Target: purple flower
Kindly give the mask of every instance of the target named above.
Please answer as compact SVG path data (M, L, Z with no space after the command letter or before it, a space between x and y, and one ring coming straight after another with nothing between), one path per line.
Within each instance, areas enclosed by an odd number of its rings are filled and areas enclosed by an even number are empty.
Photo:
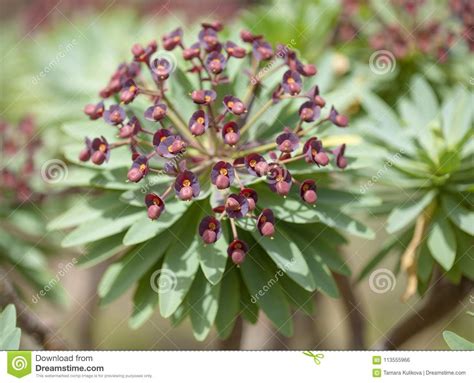
M256 153L251 153L245 157L244 162L246 168L249 173L253 175L260 176L266 175L268 169L268 165L264 157Z
M145 49L141 44L135 44L133 45L131 50L134 57L134 60L140 62L148 62L150 58L156 51L158 46L157 45L156 41L152 40Z
M220 238L222 231L221 225L219 220L214 217L210 216L205 216L201 221L199 225L199 234L203 240L207 244L211 244L216 242Z
M165 104L161 103L156 103L156 104L148 108L147 109L144 114L145 118L150 121L159 121L163 119L166 115L167 111L167 107Z
M160 81L167 80L173 68L172 64L167 59L163 58L157 58L155 59L154 59L151 65L153 72Z
M159 196L154 193L150 193L145 196L145 204L147 207L147 212L148 216L151 220L155 220L158 219L161 214L165 209L165 205L163 201Z
M314 180L309 179L304 181L303 181L300 186L300 196L302 200L310 204L315 204L317 200L317 188L316 184Z
M93 139L91 146L91 159L94 164L100 165L109 159L110 155L110 148L108 143L106 139L102 136L103 137Z
M168 137L172 135L171 131L167 129L160 129L154 133L153 140L153 146L154 144L156 150L157 146L162 142Z
M205 28L200 31L200 32L198 37L201 44L207 52L210 52L220 50L220 48L221 44L219 43L216 30L212 28Z
M226 65L226 61L225 56L215 50L208 55L206 62L206 66L208 70L214 74L218 74L222 72L224 69Z
M243 188L240 192L239 194L247 199L247 200L249 207L249 211L253 211L255 209L257 201L258 201L258 196L257 192L253 189L249 188Z
M282 196L287 196L291 188L292 182L292 177L289 171L278 163L271 163L268 167L267 177L267 181L271 190Z
M224 105L229 112L235 115L239 115L243 114L247 112L247 110L244 104L239 98L229 95L228 95L224 97L223 102Z
M103 116L105 121L109 124L112 125L117 125L122 123L126 117L126 114L124 110L118 105L111 105L109 109L105 111Z
M305 154L305 158L308 163L315 163L319 166L325 166L329 163L329 159L322 146L322 142L315 137L312 137L305 142L303 149L303 154Z
M186 60L191 60L200 56L200 43L193 43L189 48L185 48L183 51L183 58Z
M148 158L144 155L140 155L134 160L132 165L129 171L128 170L127 178L132 182L139 182L142 178L148 174L149 170L148 162Z
M239 127L236 122L232 121L230 121L223 126L222 131L222 136L225 143L231 146L232 146L236 145L240 138Z
M264 236L272 237L275 231L275 227L274 226L275 222L274 215L271 209L265 208L267 209L263 209L257 220L257 228L261 235Z
M216 99L216 92L212 90L194 90L191 95L193 101L197 104L201 104L208 105Z
M262 39L264 37L261 35L255 35L250 32L251 31L246 30L242 30L240 33L240 36L243 41L249 43L253 43L254 41Z
M291 132L285 132L281 134L276 138L276 142L280 151L284 153L290 153L295 150L296 150L299 145L299 139L297 135Z
M194 197L197 197L200 193L200 186L197 178L195 174L188 170L184 170L178 174L175 180L174 187L177 197L183 200L190 200Z
M199 110L195 112L194 112L189 121L188 126L191 132L194 136L199 136L205 133L206 129L207 129L209 124L209 120L208 117L204 111L200 110Z
M228 55L233 57L236 58L241 58L245 57L246 53L246 51L244 48L240 47L236 44L231 41L227 41L225 45L225 49Z
M170 135L165 138L160 142L156 148L156 152L161 156L167 158L172 158L181 153L185 150L186 145L180 136L176 135Z
M133 101L137 95L138 93L138 88L135 83L133 79L128 79L124 84L122 89L120 93L120 101L125 104L127 104Z
M176 46L181 45L182 41L183 32L182 28L177 28L171 32L166 34L162 37L162 41L164 49L169 51L173 50Z
M307 97L311 100L318 106L321 108L322 108L326 105L326 101L321 97L319 92L319 88L318 86L314 86L314 87L310 89L311 90L307 93Z
M91 157L92 153L92 148L91 141L90 139L86 137L85 140L85 146L81 151L79 155L79 160L83 162L87 162Z
M346 127L348 124L348 117L344 115L339 114L336 109L332 106L329 114L328 119L335 125L339 127Z
M119 137L122 138L129 138L137 134L142 130L141 125L138 119L134 116L133 116L129 119L128 123L123 126L119 129Z
M245 259L246 255L248 251L248 245L243 241L238 239L234 239L229 245L227 249L228 256L231 257L233 263L237 265L239 265L243 263Z
M249 209L248 201L244 196L235 194L228 195L225 205L225 210L227 214L230 218L242 218L248 213Z
M104 104L102 101L96 104L87 104L84 109L84 113L89 116L90 120L95 120L101 118L104 112Z
M302 81L301 77L298 72L297 72L289 70L284 73L282 82L282 86L285 92L291 95L296 95L300 93L301 91L302 85Z
M223 161L218 161L213 167L211 173L211 182L220 190L228 188L233 181L235 176L234 168L230 163Z
M312 122L319 118L321 109L318 105L312 101L307 101L300 106L299 111L299 115L301 120L305 122Z
M341 169L343 169L347 167L347 160L344 156L346 146L347 145L343 144L341 145L332 151L333 153L336 157L336 165Z
M271 59L273 55L273 50L271 45L267 42L262 39L258 39L253 42L253 54L254 58L258 61L267 60Z

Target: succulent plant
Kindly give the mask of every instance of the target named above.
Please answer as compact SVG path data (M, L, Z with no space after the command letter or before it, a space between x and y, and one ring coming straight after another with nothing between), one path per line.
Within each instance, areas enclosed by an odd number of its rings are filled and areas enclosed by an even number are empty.
M432 89L422 77L416 77L410 85L410 96L399 100L399 115L387 106L382 100L372 95L366 95L363 104L368 113L368 120L361 122L361 131L367 141L360 150L371 152L371 166L365 174L370 177L361 187L361 192L375 191L385 202L379 210L389 212L386 231L394 235L363 271L363 277L385 257L395 251L401 256L397 260L398 267L408 274L408 283L404 298L407 299L418 291L423 294L432 281L433 270L438 268L454 283L458 283L462 277L474 280L474 255L472 246L474 233L473 191L474 179L474 151L472 101L472 94L460 86L447 93L440 102Z
M372 231L343 212L368 203L356 193L338 189L331 174L357 167L357 159L346 156L345 135L328 136L328 130L343 131L349 120L324 100L317 86L305 84L316 74L315 66L301 63L295 51L281 45L275 49L262 37L243 30L240 35L243 44L220 40L221 23L203 23L196 42L186 45L181 28L162 37L163 52L154 40L145 46L135 44L132 48L132 61L120 65L100 93L102 100L87 105L84 111L93 122L65 126L66 132L79 139L87 135L83 147L66 151L67 158L83 167L70 170L70 178L79 184L108 190L103 195L82 202L50 223L50 229L75 228L63 240L65 246L86 245L87 253L78 263L91 266L115 256L119 257L107 269L98 288L103 303L109 303L136 284L131 326L136 327L144 323L158 304L162 315L178 323L189 315L196 339L203 340L215 322L220 337L228 337L239 315L254 323L261 307L282 334L290 335L292 331L291 311L293 307L311 312L311 296L316 289L335 297L338 293L331 272L350 273L336 249L346 241L338 230L365 237L373 237ZM183 61L178 60L180 49Z

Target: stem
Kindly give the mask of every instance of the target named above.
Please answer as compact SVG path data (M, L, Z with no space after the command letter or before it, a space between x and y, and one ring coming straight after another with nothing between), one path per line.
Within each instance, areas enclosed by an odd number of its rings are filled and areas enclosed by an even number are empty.
M263 107L251 117L249 121L246 122L244 126L240 129L240 134L242 135L260 118L273 104L273 100L270 100L265 103Z
M238 235L236 226L235 222L233 218L229 218L231 226L231 228L234 239L238 239Z
M302 154L295 156L285 160L279 161L277 161L281 164L284 164L296 161L305 158L305 154Z

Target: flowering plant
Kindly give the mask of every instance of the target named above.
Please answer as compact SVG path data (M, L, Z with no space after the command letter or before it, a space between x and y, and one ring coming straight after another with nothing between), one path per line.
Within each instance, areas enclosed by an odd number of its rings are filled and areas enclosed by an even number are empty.
M351 160L345 153L344 135L327 136L331 127L342 129L348 126L348 118L325 101L317 86L307 86L303 80L316 75L316 66L302 63L294 50L281 45L274 49L263 37L244 30L240 35L243 44L221 40L220 33L223 27L220 23L203 23L196 42L186 45L181 27L163 36L161 52L156 41L132 47L132 61L120 65L100 93L102 100L86 106L84 110L91 120L103 120L106 126L84 126L79 133L74 125L65 129L76 137L87 132L99 132L86 138L78 159L70 159L86 167L75 174L90 185L111 190L96 199L81 203L52 222L50 228L77 227L64 238L64 246L91 244L80 263L92 265L118 254L124 255L108 268L99 286L99 293L104 303L112 301L137 282L131 326L143 324L158 303L162 314L178 323L189 314L196 338L204 340L214 322L222 338L229 335L238 316L253 322L257 319L258 308L262 308L281 333L291 335L291 305L309 311L311 293L317 289L337 297L337 289L330 270L347 275L349 271L334 248L346 241L335 229L366 237L373 237L371 230L342 212L360 203L358 195L347 191L331 190L332 180L328 173L350 169ZM185 65L177 65L178 49ZM299 101L295 110L288 101Z

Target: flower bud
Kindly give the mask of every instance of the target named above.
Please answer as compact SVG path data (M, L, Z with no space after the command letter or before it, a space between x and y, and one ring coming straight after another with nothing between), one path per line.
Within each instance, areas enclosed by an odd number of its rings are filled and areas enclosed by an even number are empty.
M179 198L184 201L188 201L192 199L193 195L193 191L191 187L189 186L183 186L179 192Z
M103 164L106 158L106 154L101 151L95 151L92 156L92 162L97 165L99 165Z
M153 204L148 207L147 212L148 217L152 220L154 220L158 219L162 212L162 208L160 206Z

